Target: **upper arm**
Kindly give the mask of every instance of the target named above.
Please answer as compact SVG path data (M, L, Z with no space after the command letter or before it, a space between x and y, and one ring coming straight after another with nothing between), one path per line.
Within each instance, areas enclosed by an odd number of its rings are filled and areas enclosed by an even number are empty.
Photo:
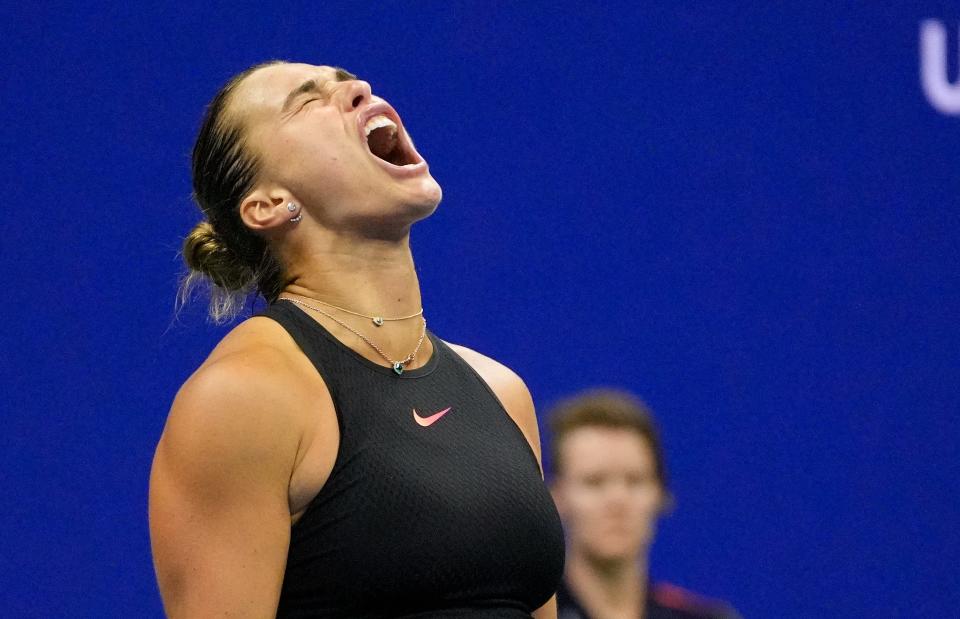
M510 416L517 425L527 440L539 463L541 463L541 450L539 432L533 399L523 380L509 368L498 362L466 347L449 344L481 377L494 392Z
M275 613L285 565L290 531L288 484L295 460L299 438L296 427L285 415L284 395L263 375L265 371L233 356L199 370L178 393L157 448L151 473L149 506L151 539L159 586L168 617L214 616L268 617Z

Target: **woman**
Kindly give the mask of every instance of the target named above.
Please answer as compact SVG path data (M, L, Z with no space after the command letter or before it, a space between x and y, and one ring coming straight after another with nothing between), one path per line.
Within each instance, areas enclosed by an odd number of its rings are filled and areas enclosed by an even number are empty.
M294 617L556 617L553 594L562 572L562 531L539 466L539 441L531 397L521 380L507 368L469 349L444 343L427 331L409 243L410 225L434 212L442 193L390 105L371 94L370 86L340 68L271 62L236 76L210 104L193 152L194 196L207 218L185 239L184 256L192 271L186 289L202 276L213 281L211 313L217 321L234 316L247 291L256 289L271 305L231 330L178 392L158 446L151 475L150 520L154 559L165 608L169 616Z

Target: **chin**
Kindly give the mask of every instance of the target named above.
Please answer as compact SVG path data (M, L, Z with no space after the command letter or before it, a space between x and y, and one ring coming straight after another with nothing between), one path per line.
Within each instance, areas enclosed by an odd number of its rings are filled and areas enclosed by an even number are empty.
M428 174L424 178L420 179L420 192L423 196L424 202L430 204L434 210L442 199L442 189L437 181L433 177Z
M648 546L637 539L628 539L618 538L604 541L594 546L591 553L598 559L607 562L632 561Z
M623 547L617 548L591 548L588 554L592 561L598 564L612 566L631 562L635 560L639 553L629 551L633 549L627 549Z
M431 177L427 177L419 180L419 185L413 195L408 195L404 200L405 205L414 215L415 221L422 219L430 215L435 211L442 199L442 190L438 183Z

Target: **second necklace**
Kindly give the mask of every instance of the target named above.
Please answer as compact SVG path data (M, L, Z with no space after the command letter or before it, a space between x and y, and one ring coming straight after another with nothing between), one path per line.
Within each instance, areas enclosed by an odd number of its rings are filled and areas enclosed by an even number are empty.
M398 376L403 374L406 365L414 360L422 345L426 331L426 320L421 317L422 324L421 333L415 348L411 353L401 360L393 360L378 346L360 332L324 310L290 297L279 297L280 300L286 300L320 313L356 335L372 348L384 359L390 364L392 369ZM373 323L380 327L384 319L380 318L381 322L378 325L375 319ZM351 314L368 317L364 315L344 310ZM419 313L406 318L422 315L422 308ZM399 318L391 320L401 320L405 318Z

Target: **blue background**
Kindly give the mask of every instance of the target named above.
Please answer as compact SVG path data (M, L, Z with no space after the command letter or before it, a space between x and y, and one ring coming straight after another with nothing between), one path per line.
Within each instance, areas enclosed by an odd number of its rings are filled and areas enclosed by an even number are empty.
M200 217L190 198L188 157L203 107L229 75L266 58L344 65L396 106L446 193L437 215L415 228L412 240L431 328L443 338L476 348L508 364L525 378L541 411L575 389L600 384L630 388L648 400L661 421L679 507L663 525L653 555L653 575L733 602L746 617L934 617L960 613L960 420L960 284L958 186L960 119L936 112L920 89L918 42L921 19L939 18L949 30L950 71L955 80L960 9L956 3L691 3L662 1L641 3L381 2L374 8L359 3L9 4L0 9L3 198L0 456L1 527L0 608L5 617L160 617L150 554L145 501L152 452L174 393L226 330L205 323L202 301L173 319L180 240Z

